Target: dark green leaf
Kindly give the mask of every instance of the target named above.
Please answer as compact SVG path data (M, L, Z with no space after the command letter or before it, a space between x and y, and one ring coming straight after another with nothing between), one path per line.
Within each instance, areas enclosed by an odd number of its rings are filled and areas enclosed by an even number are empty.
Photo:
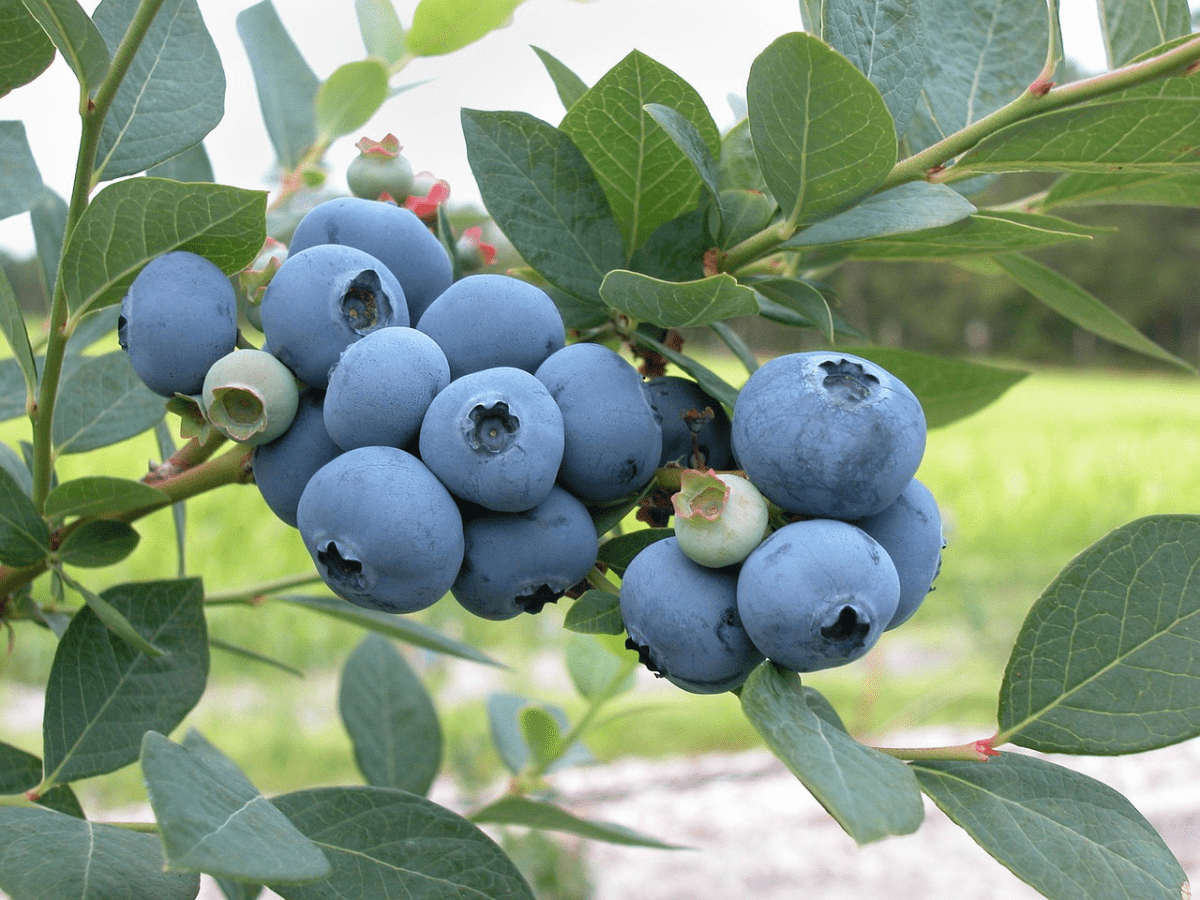
M109 445L139 434L155 425L165 414L165 400L149 390L134 371L125 351L117 350L100 356L86 357L62 382L59 401L54 410L52 437L57 453L64 454L84 452Z
M319 81L303 57L280 20L271 0L263 0L237 14L237 30L249 59L267 132L280 162L285 169L292 169L299 163L316 139L314 110Z
M756 157L748 119L744 118L723 134L721 152L718 162L718 177L721 190L755 190L769 195L769 191Z
M847 351L874 361L905 383L917 396L925 413L928 427L935 428L950 424L983 409L999 398L1009 389L1027 376L1027 372L979 363L957 360L891 348L875 347L852 347Z
M319 88L315 100L315 116L319 142L325 144L340 136L361 128L380 107L388 95L388 70L379 59L370 58L341 64Z
M57 784L112 771L136 760L145 731L170 732L183 718L203 694L209 663L202 589L198 579L118 585L99 595L130 622L140 635L164 653L157 658L135 649L109 631L90 607L79 610L58 645L48 681L43 728L45 766L48 777Z
M368 784L378 787L389 787L423 795L427 794L440 767L442 756L442 733L432 699L412 668L388 640L377 634L370 634L363 639L347 659L342 672L338 702L340 715L353 743L355 759Z
M277 598L291 604L313 610L431 651L487 665L504 668L503 664L474 647L444 635L415 620L399 617L395 615L361 608L335 597L288 595Z
M0 795L13 795L25 793L38 787L42 779L42 760L37 756L7 744L0 743ZM37 803L42 806L81 819L85 816L74 793L69 786L61 785L46 792L37 798Z
M263 886L221 878L214 878L215 882L227 900L257 900L263 890Z
M390 789L365 787L313 789L274 797L274 804L306 835L324 851L334 870L328 878L310 885L269 885L287 900L329 900L333 898L404 898L408 900L443 900L451 896L471 900L534 900L534 895L512 862L492 840L467 820L419 796Z
M212 183L215 179L210 159L203 143L198 143L184 151L148 169L146 175L187 183L203 182Z
M659 541L674 536L674 528L640 528L625 534L616 536L604 542L598 551L598 560L613 569L618 575L622 575L635 556L648 546Z
M814 286L806 282L792 278L775 277L752 280L751 285L759 294L760 313L766 317L801 327L814 327L820 330L827 340L833 341L839 323L824 295ZM768 304L780 306L795 316L785 317Z
M0 271L0 329L11 349L24 377L26 390L29 396L37 396L38 374L23 314L15 293L7 277Z
M1099 4L1101 29L1109 66L1114 68L1126 65L1143 52L1191 31L1191 17L1187 0L1105 0Z
M165 900L194 900L200 889L199 875L164 872L161 843L156 835L98 823L47 809L0 807L0 888L13 900L58 900L71 897L89 900L131 900L131 886L135 886L139 896Z
M848 247L849 254L857 259L898 260L949 259L966 256L987 255L1031 249L1066 242L1091 239L1093 231L1083 226L1055 217L1019 212L987 210L978 212L949 226L859 242Z
M565 108L569 110L579 98L583 96L588 89L587 84L577 75L560 61L548 52L533 45L532 48L542 62L554 84L559 97Z
M27 140L24 123L19 121L2 121L0 125L0 168L6 173L0 181L0 220L28 211L40 198L43 188L41 177Z
M413 14L413 22L406 37L407 51L417 56L433 56L447 54L475 42L489 33L508 24L513 13L523 0L420 0Z
M713 197L717 198L720 192L714 149L691 120L673 108L659 103L650 103L645 106L646 111L655 120L692 164L704 185ZM719 139L716 148L719 150Z
M704 391L731 410L735 402L738 391L713 372L695 360L638 331L634 333L634 341L659 353L672 363L679 367L701 386Z
M21 490L28 497L32 496L32 474L24 458L5 443L0 443L0 466L14 479Z
M612 501L591 503L586 504L590 515L596 528L598 537L602 537L615 528L639 505L640 501L654 489L654 482L652 481L640 491Z
M702 180L684 152L646 109L647 104L659 104L671 108L696 129L699 138L713 156L719 151L720 136L701 96L677 74L639 51L633 51L605 74L568 111L560 127L582 153L596 175L623 236L626 259L662 224L694 208L700 195Z
M605 274L626 264L622 239L603 191L582 154L565 134L527 113L462 110L462 123L468 158L488 212L525 261L554 286L583 301L599 304L598 291Z
M669 844L641 834L624 826L611 823L580 818L553 804L520 796L508 795L471 814L469 819L480 824L513 825L572 834L583 838L621 845L647 847L664 850L687 849L678 845Z
M756 314L758 307L753 290L741 285L729 274L721 274L686 283L668 282L624 270L615 270L606 275L600 287L600 295L607 305L627 314L633 319L671 328L701 325L738 316Z
M55 48L45 31L20 0L0 0L0 79L0 97L36 79L53 61Z
M52 517L87 516L119 513L164 504L169 500L166 494L142 482L107 476L87 476L61 483L52 490L46 501L46 515Z
M629 268L644 275L670 282L686 282L705 278L704 261L706 252L713 245L706 228L707 206L682 215L662 225L634 253Z
M0 562L10 566L19 567L35 565L43 560L50 551L50 539L48 527L29 498L15 478L5 469L0 468Z
M6 421L26 414L26 396L25 379L20 367L14 359L8 358L0 361L0 421Z
M67 585L82 597L89 608L112 634L127 644L130 649L153 658L161 657L166 653L137 630L121 610L65 572L60 566L52 572L52 584ZM58 598L61 602L61 593Z
M30 217L38 255L44 275L48 293L52 292L58 276L58 268L64 242L68 213L67 202L47 186L43 185L43 189L38 199L30 209Z
M47 34L71 69L84 90L90 93L97 87L107 72L110 61L109 53L103 38L88 15L76 0L24 0L25 5Z
M1097 755L1131 753L1169 745L1200 735L1200 516L1156 516L1137 520L1112 531L1069 563L1033 605L1014 644L1001 687L999 707L1000 742L1011 741L1036 750Z
M270 666L301 679L306 675L303 670L287 663L262 653L210 636L209 641L210 648L219 650L229 653L242 659Z
M767 744L843 828L860 845L892 835L912 833L920 826L924 814L918 784L908 765L853 740L844 730L816 713L794 673L784 673L768 662L756 667L741 689L740 700L744 713Z
M575 688L584 699L594 703L610 699L632 690L635 685L634 667L621 658L603 641L587 635L573 634L568 639L564 653L569 675ZM632 655L626 654L626 659L636 661Z
M197 0L166 0L153 20L119 88L103 124L95 164L96 180L107 180L135 174L172 157L200 142L220 121L224 113L225 77L218 52L205 26ZM111 51L115 52L140 4L134 0L105 0L97 8L93 19Z
M324 854L258 791L234 763L192 730L182 746L153 731L146 732L141 744L141 766L167 859L167 867L173 871L200 872L248 881L310 881L328 875L332 869Z
M966 218L976 211L976 207L959 193L944 185L936 185L915 181L869 197L852 208L809 226L782 245L787 248L849 242L915 232L947 226Z
M575 601L565 615L564 627L573 632L584 634L597 634L620 635L624 630L618 596L601 590L588 590Z
M1158 834L1125 797L1100 782L1050 762L1006 752L985 762L933 761L914 763L914 770L924 792L994 858L1041 893L1056 900L1179 900L1187 895L1186 874Z
M355 0L355 10L360 32L367 53L391 65L400 60L405 53L404 31L391 0Z
M1105 339L1143 354L1195 372L1191 364L1175 356L1146 337L1123 318L1082 287L1056 271L1026 256L1015 254L997 256L994 260L1007 274L1035 297L1068 320Z
M1071 173L1061 176L1051 187L1042 202L1043 209L1060 205L1110 204L1138 204L1184 206L1200 206L1200 173L1121 172L1109 174L1087 173Z
M737 332L725 322L709 323L708 328L715 333L742 365L749 375L759 368L759 363L753 350Z
M166 252L182 248L206 257L229 275L239 271L255 258L265 241L265 192L208 184L186 184L165 179L147 177L120 181L104 187L93 199L68 240L61 273L72 312L119 302L136 275L147 262Z
M81 567L102 567L115 564L130 555L137 547L141 536L129 525L120 521L97 520L85 523L71 532L58 549L58 556L64 564Z
M819 220L849 206L872 191L888 175L896 160L896 135L891 116L877 88L842 55L809 34L795 33L779 37L753 62L747 88L750 130L757 159L767 184L788 222L799 225Z

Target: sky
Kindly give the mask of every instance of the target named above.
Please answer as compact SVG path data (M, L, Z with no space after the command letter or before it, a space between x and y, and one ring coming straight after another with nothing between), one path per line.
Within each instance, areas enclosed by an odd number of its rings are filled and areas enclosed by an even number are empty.
M538 46L558 58L590 84L633 49L638 49L679 74L701 93L721 128L733 123L727 95L743 94L751 62L776 36L802 28L797 0L529 0L517 10L511 24L457 53L413 62L392 84L429 81L388 101L360 132L337 141L329 152L331 186L342 188L344 168L357 152L353 143L362 135L378 138L394 132L416 170L428 170L449 181L454 199L477 200L459 124L459 109L522 110L556 124L564 112L548 75L530 46ZM205 140L217 181L249 188L268 188L273 154L262 123L250 69L236 31L236 15L254 0L201 0L202 13L222 57L227 83L225 118ZM72 73L59 58L42 77L0 99L0 120L23 119L44 182L64 196L69 193L79 129L76 107L78 90ZM274 0L279 15L317 76L323 79L339 65L364 54L351 0ZM1061 0L1065 52L1088 70L1105 69L1094 0ZM0 221L0 248L19 256L34 251L27 214ZM409 23L417 0L395 0L401 23ZM89 13L98 3L82 0ZM730 19L731 5L741 14Z

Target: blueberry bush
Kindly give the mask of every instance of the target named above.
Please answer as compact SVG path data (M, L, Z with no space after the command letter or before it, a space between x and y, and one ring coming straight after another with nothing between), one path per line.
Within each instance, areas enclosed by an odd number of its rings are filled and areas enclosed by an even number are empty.
M1002 677L995 734L957 746L883 750L857 741L804 673L852 663L917 612L943 562L937 486L914 480L929 435L1003 395L1021 372L874 346L841 317L826 276L846 261L928 260L1004 274L1081 329L1190 371L1089 293L1027 253L1090 237L1060 209L1083 204L1192 205L1200 193L1200 47L1185 0L1132 0L1100 4L1110 70L1062 84L1057 0L801 0L797 28L764 48L739 86L739 122L723 132L686 78L635 50L589 86L565 62L538 51L566 111L557 125L518 111L462 110L462 136L487 214L520 259L499 272L480 230L451 222L445 183L412 168L395 138L359 135L414 58L457 52L504 23L520 1L422 0L405 26L387 0L356 0L366 53L318 80L266 0L237 18L281 176L275 194L214 183L202 141L223 116L224 73L196 0L103 0L90 17L75 0L2 0L2 91L20 90L60 55L79 81L80 144L70 197L44 189L21 122L0 122L0 210L30 216L52 300L48 329L31 335L11 285L0 280L0 324L12 352L0 367L3 418L28 418L28 438L0 451L0 616L18 648L23 629L49 629L58 642L46 685L42 755L0 743L0 888L15 900L195 898L203 872L232 900L255 897L265 884L285 898L533 897L528 880L480 826L519 826L669 850L655 837L571 814L547 790L556 769L589 759L582 743L604 706L630 689L641 665L689 693L733 693L764 742L859 844L918 829L925 795L1001 863L1049 898L1188 898L1185 872L1157 833L1116 790L1029 752L1129 755L1200 736L1200 515L1154 515L1097 537L1033 602ZM87 574L135 553L142 518L206 492L248 485L311 553L313 594L280 593L282 602L360 625L366 636L343 663L339 708L363 781L265 796L216 745L194 730L171 738L205 691L210 652L203 579L164 570L162 579L90 590ZM426 799L444 756L432 700L394 642L490 665L491 657L406 615L437 603L497 621L559 609L582 714L502 693L488 701L489 730L513 778L499 800L455 812ZM71 785L138 765L155 822L137 827L90 818ZM102 471L60 481L57 460L155 432L165 458L142 477ZM758 315L826 347L763 361L728 322ZM684 345L697 328L715 334L747 371L741 392ZM359 137L360 156L346 175L354 197L319 195L329 146ZM1016 202L988 205L986 187L1018 172L1050 173L1049 188ZM115 330L121 349L94 351Z

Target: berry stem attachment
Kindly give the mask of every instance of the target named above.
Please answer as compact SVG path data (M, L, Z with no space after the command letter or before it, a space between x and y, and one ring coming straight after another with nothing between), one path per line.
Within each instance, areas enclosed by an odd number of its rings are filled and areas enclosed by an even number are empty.
M994 746L997 740L997 735L992 737L958 745L928 748L899 748L875 747L879 752L904 760L959 760L985 762L992 757L1000 755L1000 751L996 750Z

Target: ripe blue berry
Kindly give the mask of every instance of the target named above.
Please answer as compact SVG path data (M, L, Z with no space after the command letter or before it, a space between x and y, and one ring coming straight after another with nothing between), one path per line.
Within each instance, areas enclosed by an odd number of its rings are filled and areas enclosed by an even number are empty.
M417 458L403 450L390 447L364 447L342 453L313 474L301 496L297 511L297 526L320 575L331 590L348 601L367 608L395 613L413 612L428 607L448 592L462 563L464 548L462 518L456 503L444 486Z
M409 327L401 326L380 329L351 344L343 353L330 375L324 408L325 423L330 436L344 449L375 445L405 447L418 435L423 417L431 401L450 381L450 370L443 353L431 338Z
M253 471L256 485L266 504L278 518L295 528L297 507L302 493L312 474L343 451L328 435L323 418L323 391L307 388L300 392L296 414L289 428L275 440L255 447L253 458Z
M910 389L887 371L868 360L846 354L818 351L777 356L750 376L735 403L732 432L734 454L746 475L768 499L790 513L821 518L854 519L880 512L897 498L918 469L925 448L926 422L920 404Z
M194 253L178 250L161 255L147 263L135 278L122 301L118 329L120 346L128 351L131 364L141 380L154 392L167 397L177 394L194 395L200 394L207 371L215 361L234 350L237 338L237 306L235 292L227 276L212 262Z
M532 508L543 501L553 487L563 455L564 439L562 413L542 383L527 371L510 367L500 367L471 373L454 380L432 400L422 422L419 439L420 456L454 495L496 511L515 512Z
M737 602L741 620L752 642L770 659L784 667L801 673L842 665L862 657L873 647L896 611L901 589L895 566L881 546L867 534L850 523L826 519L811 519L785 525L762 542L742 564L737 583Z
M535 374L549 390L563 414L565 446L558 482L586 502L611 500L642 489L653 477L662 453L662 432L639 372L616 352L600 344L576 342L547 357Z
M749 637L740 620L737 605L737 574L734 568L715 569L700 565L685 556L674 537L655 542L638 553L627 567L621 583L620 609L628 636L627 644L650 670L689 692L704 694L725 692L740 686L752 669L764 659Z
M383 327L408 325L408 312L403 290L390 271L379 260L360 250L335 244L321 244L288 256L265 290L261 305L262 329L271 352L292 370L301 381L313 387L326 388L330 372L345 349L363 336Z
M563 593L586 577L597 559L598 543L595 526L585 506L561 487L554 486L545 500L530 510L516 513L485 513L467 520L464 526L465 552L462 567L452 587L452 593L461 605L471 613L489 620L507 620L523 612L538 613L547 602L555 602Z
M449 287L424 311L416 327L434 339L445 352L453 378L484 369L501 366L515 367L532 373L552 353L565 345L564 324L556 306L545 292L531 284L508 276L492 274L475 274L461 279Z
M661 376L649 380L646 384L652 406L660 418L663 435L663 449L659 466L675 464L688 468L724 470L734 467L731 439L731 422L723 406L703 390L694 380L677 376Z

